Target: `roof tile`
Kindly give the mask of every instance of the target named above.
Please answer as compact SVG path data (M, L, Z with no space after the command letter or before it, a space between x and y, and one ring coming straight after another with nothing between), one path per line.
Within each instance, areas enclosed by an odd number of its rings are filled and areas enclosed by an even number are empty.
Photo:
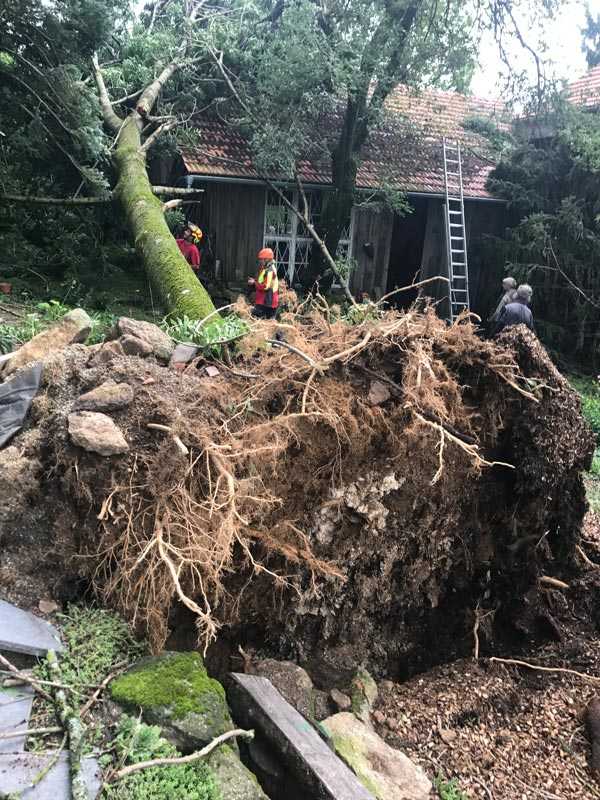
M357 176L358 188L375 189L385 184L407 192L438 194L444 192L442 141L444 136L460 141L463 147L463 180L465 197L490 198L484 184L494 164L487 155L488 144L484 138L463 128L462 123L469 117L482 116L496 121L501 128L506 128L505 109L501 103L454 93L429 90L416 94L400 86L388 99L385 120L381 128L373 132L364 148ZM214 120L204 120L197 126L202 144L195 147L181 147L181 153L188 173L232 178L258 179L248 143L237 131L225 123ZM315 155L299 163L298 175L304 183L328 185L331 181L331 170L329 161ZM331 119L324 123L324 137L334 137L337 128L336 121Z

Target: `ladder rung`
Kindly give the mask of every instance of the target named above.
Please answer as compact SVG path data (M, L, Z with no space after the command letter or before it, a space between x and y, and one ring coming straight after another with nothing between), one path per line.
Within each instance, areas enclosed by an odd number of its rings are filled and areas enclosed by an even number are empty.
M454 227L461 228L462 230L463 226L462 223L450 223L450 227Z
M466 251L463 249L451 249L451 252L454 253L463 253Z
M461 241L464 239L464 235L459 236L455 236L451 235L451 240L457 240Z
M449 214L458 215L462 215L462 211L460 211L449 209L448 212Z

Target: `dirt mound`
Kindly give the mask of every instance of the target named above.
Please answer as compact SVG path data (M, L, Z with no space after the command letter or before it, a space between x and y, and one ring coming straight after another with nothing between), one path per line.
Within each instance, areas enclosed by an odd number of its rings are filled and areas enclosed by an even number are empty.
M374 314L353 327L303 308L282 323L260 322L242 343L239 358L211 379L196 361L183 374L136 357L119 356L97 367L88 349L78 345L61 352L45 367L43 392L34 403L35 436L27 456L41 462L36 503L45 510L55 553L76 555L77 572L90 578L96 592L147 631L156 650L164 644L177 599L194 614L202 642L210 642L223 624L240 639L309 664L322 684L334 682L362 661L381 674L403 676L470 648L475 615L479 616L482 648L493 649L495 637L547 634L553 623L537 581L540 576L564 577L570 573L585 506L581 471L591 459L592 440L579 412L579 401L531 333L515 328L495 343L481 341L468 321L448 328L432 311ZM75 446L68 437L67 418L78 397L109 379L132 386L134 401L110 415L129 443L128 454L103 458ZM28 431L14 441L27 452ZM54 521L56 507L65 512Z

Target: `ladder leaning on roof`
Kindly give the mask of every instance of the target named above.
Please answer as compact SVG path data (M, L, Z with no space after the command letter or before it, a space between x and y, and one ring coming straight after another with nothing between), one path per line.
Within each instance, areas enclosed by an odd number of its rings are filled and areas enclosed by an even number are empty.
M450 283L450 321L454 322L461 312L470 307L466 229L465 224L461 148L458 142L453 144L444 137L443 144L445 195L446 240L447 250L448 275Z

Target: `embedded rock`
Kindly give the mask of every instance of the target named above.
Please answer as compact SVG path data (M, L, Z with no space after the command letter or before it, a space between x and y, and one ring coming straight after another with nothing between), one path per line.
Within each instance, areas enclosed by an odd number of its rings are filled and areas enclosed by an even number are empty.
M122 317L117 321L116 328L119 336L131 336L141 340L149 345L153 354L160 360L164 362L168 362L173 352L175 345L169 336L157 326L149 322Z
M80 411L68 414L68 428L71 439L75 444L88 451L97 453L103 456L108 456L125 453L129 450L129 446L122 433L111 418L102 413L87 411Z
M354 772L362 784L379 800L428 800L432 786L424 772L400 751L392 748L372 730L350 713L339 713L321 723L330 736L336 752Z
M111 363L116 357L124 356L125 354L122 345L120 341L108 341L99 346L90 359L90 366L98 366Z
M4 374L9 374L30 363L37 361L43 361L48 355L69 345L85 341L91 331L92 323L87 313L81 309L74 309L56 323L21 346L14 354L4 367Z
M201 656L194 652L168 652L158 656L145 658L124 674L113 681L110 685L112 699L133 713L142 712L145 722L160 726L164 737L183 753L191 753L201 748L223 733L234 728L221 684L208 676ZM231 746L237 747L232 741Z
M269 800L261 788L256 778L242 763L238 757L229 746L225 745L212 752L206 763L212 772L220 792L221 800Z
M126 355L145 357L153 353L152 345L146 340L133 335L124 335L118 340Z
M80 396L73 406L76 410L99 411L114 411L126 407L133 401L134 395L132 387L126 383L117 383L112 380L108 380L96 388Z
M279 661L272 659L265 659L254 664L256 674L269 680L287 701L293 707L306 718L314 717L313 700L313 683L307 672L292 661Z

